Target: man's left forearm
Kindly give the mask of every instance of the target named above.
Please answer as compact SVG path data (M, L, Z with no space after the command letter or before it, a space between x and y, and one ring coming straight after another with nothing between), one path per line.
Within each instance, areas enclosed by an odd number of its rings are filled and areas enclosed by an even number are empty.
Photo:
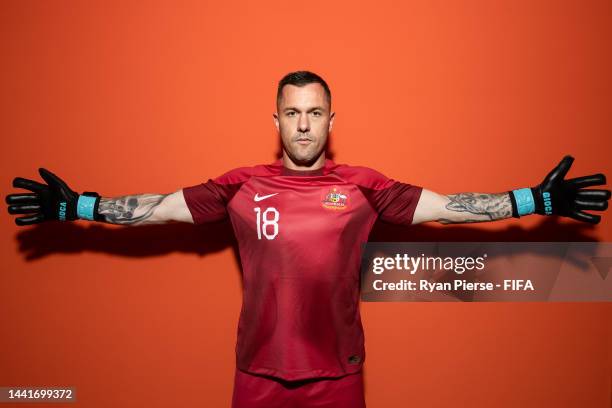
M531 188L521 188L502 193L462 193L447 195L442 195L426 189L422 189L412 220L412 224L434 221L444 224L486 222L535 214L549 216L553 215L569 217L579 221L595 224L600 222L601 216L586 211L605 211L608 207L608 201L612 195L609 189L590 189L586 187L606 185L605 174L595 174L569 179L565 177L574 159L567 154L561 161L544 179L539 185Z
M492 193L494 194L466 192L444 196L446 203L444 207L445 209L437 220L441 224L461 223L470 223L491 221L504 219L512 217L512 206L509 193Z

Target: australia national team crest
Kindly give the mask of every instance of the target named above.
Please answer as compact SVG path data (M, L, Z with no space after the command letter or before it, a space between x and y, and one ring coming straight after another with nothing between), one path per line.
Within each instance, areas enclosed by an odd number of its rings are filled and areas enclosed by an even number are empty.
M348 202L348 193L341 191L338 187L334 186L325 194L321 202L322 206L325 208L333 210L343 210L347 208Z

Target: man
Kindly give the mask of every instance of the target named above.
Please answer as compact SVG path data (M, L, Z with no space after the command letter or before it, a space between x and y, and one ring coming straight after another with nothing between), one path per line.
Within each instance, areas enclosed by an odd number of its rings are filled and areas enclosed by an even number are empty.
M78 218L127 225L155 224L175 221L199 224L229 217L238 240L244 275L243 306L238 327L237 358L233 407L365 407L361 369L365 358L363 331L358 307L360 249L376 219L407 225L433 221L445 224L490 221L533 214L566 216L596 225L601 217L582 210L606 210L611 191L583 188L607 183L603 174L564 180L573 160L567 155L539 186L495 194L471 193L441 195L414 185L394 181L371 169L337 164L325 157L325 148L335 115L331 108L331 93L325 81L314 73L301 71L288 74L278 83L277 110L273 115L283 145L282 158L271 164L235 169L215 179L168 194L146 194L107 198L94 193L77 194L55 175L44 169L39 170L47 185L17 177L12 186L32 190L27 194L12 194L6 197L10 214L30 214L16 218L17 225L27 225L49 220L74 220Z

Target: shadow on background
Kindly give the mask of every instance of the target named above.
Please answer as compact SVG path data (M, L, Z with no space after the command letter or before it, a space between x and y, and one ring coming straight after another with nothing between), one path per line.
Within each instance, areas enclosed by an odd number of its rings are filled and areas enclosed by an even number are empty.
M183 223L175 223L162 225L128 226L113 227L98 223L88 225L72 222L52 222L42 223L17 233L16 237L19 245L19 251L24 254L26 260L34 261L56 253L64 253L99 252L128 257L141 257L165 255L175 252L188 253L195 253L201 256L221 251L226 248L233 247L237 255L237 244L229 221L195 225Z
M466 224L448 225L441 227L434 227L424 224L407 227L378 222L374 226L369 238L373 242L511 242L515 241L520 242L573 242L600 242L594 232L594 226L586 223L576 222L561 224L558 217L541 217L541 222L534 227L528 228L518 225L511 225L504 229L497 231L485 230Z
M142 257L163 255L175 252L186 253L194 253L202 256L232 247L238 262L237 244L229 221L197 225L179 223L160 225L136 226L109 226L98 223L86 225L73 222L51 222L39 224L19 232L16 237L19 245L19 251L24 255L26 260L34 261L55 253L99 252L128 257ZM500 242L525 241L550 242L598 242L591 225L584 223L559 224L557 217L546 217L535 227L529 229L516 225L497 231L485 230L465 224L440 227L434 227L423 224L408 227L376 222L368 241L377 242Z

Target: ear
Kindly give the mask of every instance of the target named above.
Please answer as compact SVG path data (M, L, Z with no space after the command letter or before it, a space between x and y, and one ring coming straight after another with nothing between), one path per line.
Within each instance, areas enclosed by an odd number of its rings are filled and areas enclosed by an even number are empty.
M332 112L330 116L330 119L328 131L331 132L332 130L334 120L335 116L335 112Z
M273 112L273 117L275 125L278 131L280 132L279 121L277 112L275 112L274 114Z

